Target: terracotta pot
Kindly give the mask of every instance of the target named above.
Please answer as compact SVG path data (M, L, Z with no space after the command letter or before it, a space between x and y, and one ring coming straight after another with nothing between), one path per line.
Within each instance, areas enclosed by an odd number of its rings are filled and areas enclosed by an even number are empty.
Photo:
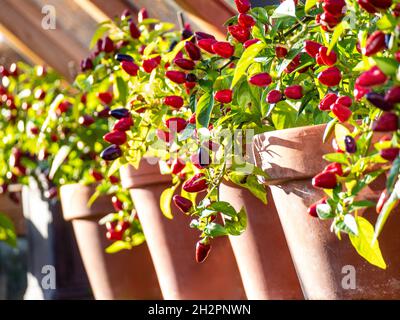
M161 299L162 297L146 243L131 250L126 250L113 254L105 254L105 248L111 244L105 237L106 231L105 227L98 224L99 220L108 213L114 212L110 197L99 197L90 208L86 205L95 191L94 186L85 186L78 184L72 184L61 187L60 192L64 218L72 222L76 238L95 298L104 300L113 299Z
M195 260L195 247L199 234L189 227L191 219L173 207L174 219L170 220L164 217L160 209L160 197L162 192L170 186L171 177L160 175L159 165L150 165L145 158L137 171L131 165L121 169L122 185L129 189L144 230L150 251L156 270L162 292L165 299L245 299L245 294L233 253L227 238L216 239L212 244L212 250L207 260L202 264L197 264Z
M301 289L285 238L269 188L268 187L267 194L268 205L264 204L247 190L225 181L221 186L220 191L220 200L228 202L237 210L241 210L242 206L246 208L248 223L246 231L240 236L231 236L230 240L239 268L243 282L247 297L252 300L303 299L303 295Z
M18 236L22 236L26 234L26 226L25 219L23 215L22 205L21 200L21 189L22 189L20 185L13 185L9 187L10 191L16 194L16 198L19 203L17 203L10 199L9 194L0 194L0 212L4 214L13 221L15 228L16 233Z
M398 232L400 225L400 214L393 214L380 237L380 246L388 266L387 270L382 270L371 265L359 256L351 245L347 235L341 242L330 230L331 221L323 221L310 217L307 213L308 206L321 198L323 192L312 187L311 182L312 177L321 171L327 163L322 160L322 155L333 151L330 143L322 144L322 138L325 125L284 130L262 134L255 137L254 142L254 151L256 162L272 179L267 182L271 187L272 193L286 237L306 298L311 299L400 299L400 238ZM362 213L370 222L375 223L377 216L373 209ZM355 289L348 285L348 276L355 273ZM370 195L375 194L372 190Z

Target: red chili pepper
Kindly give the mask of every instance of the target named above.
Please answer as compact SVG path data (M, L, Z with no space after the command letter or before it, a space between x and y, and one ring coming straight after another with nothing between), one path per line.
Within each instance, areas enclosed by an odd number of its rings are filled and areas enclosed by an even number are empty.
M235 2L237 9L239 13L247 13L251 8L251 4L249 0L235 0Z
M153 58L152 59L144 60L142 64L142 66L144 70L146 73L150 73L156 68L159 66L159 63L157 59Z
M306 40L305 43L305 50L311 57L315 58L316 56L319 52L319 49L323 46L319 43L314 41L308 40Z
M199 48L193 43L189 41L186 41L185 46L185 50L188 55L192 60L197 61L201 59L201 53Z
M203 173L198 173L193 176L190 180L186 181L183 185L183 189L187 192L191 193L195 193L203 191L207 189L207 182Z
M214 96L214 99L219 102L222 103L227 104L231 102L232 102L233 91L228 89L224 89L226 90L221 90L216 92Z
M250 39L250 32L248 28L240 25L234 25L228 27L228 31L238 42L243 43Z
M384 159L389 161L393 161L398 157L399 153L399 148L388 148L380 151L380 156Z
M351 107L353 103L352 99L348 96L343 96L339 97L336 101L336 103L338 103L346 106L350 108Z
M174 117L167 119L165 122L166 127L172 132L178 132L178 133L182 131L186 128L187 124L187 122L185 119L178 117Z
M396 114L388 112L386 112L382 114L380 118L373 123L373 128L372 126L373 131L380 132L389 132L398 130L398 118Z
M214 54L215 54L215 52L213 48L212 49L213 44L217 43L217 40L213 39L203 39L198 41L198 46L202 49L209 53Z
M126 143L127 137L125 132L123 131L113 131L104 135L103 138L106 141L112 144L119 145Z
M132 76L137 76L139 69L139 68L135 63L128 61L123 61L121 64L122 69L127 73Z
M400 86L395 86L388 90L385 96L385 101L392 104L399 103L400 103Z
M343 172L342 165L339 163L332 163L325 167L323 171L326 172L331 172L336 174L340 176L343 176Z
M186 74L182 72L178 71L167 71L166 73L166 77L173 82L177 83L178 84L182 84L186 82Z
M174 195L172 199L176 207L182 211L184 213L188 213L192 209L193 205L192 201L186 198L179 195Z
M333 189L337 186L337 181L336 174L331 172L322 172L315 176L312 180L312 185L317 188L329 189Z
M250 15L249 14L241 13L238 16L238 21L239 25L246 28L250 28L254 26L256 23L255 19Z
M198 241L196 245L196 259L197 263L201 263L205 261L207 258L209 254L211 249L211 245L209 244L204 244L203 242L199 241Z
M164 104L165 104L174 108L177 109L181 108L183 106L184 102L183 98L179 96L169 96L164 98Z
M185 162L179 158L177 158L173 160L171 166L171 172L175 175L179 174L185 167Z
M243 45L245 49L246 49L252 45L260 42L260 40L256 38L254 39L248 40L243 44L245 45Z
M97 94L97 96L100 100L100 101L106 105L110 104L111 103L113 99L113 95L109 92L101 92Z
M229 42L214 42L216 43L212 44L212 50L217 54L222 57L227 59L233 56L235 49Z
M320 204L325 204L327 200L327 198L325 197L312 204L308 209L308 214L313 217L318 218L317 207Z
M330 107L336 102L338 97L337 96L335 93L329 93L320 101L319 105L319 109L322 111L326 111L330 110Z
M364 55L369 56L371 56L385 49L386 47L385 38L385 34L381 31L375 31L367 40L366 46L363 51Z
M193 70L195 68L195 64L192 60L181 58L179 59L174 60L174 61L175 64L182 69L187 70Z
M297 100L301 99L303 96L303 90L302 86L298 85L293 85L288 87L284 90L284 92L285 96L290 99Z
M365 72L362 73L357 79L355 84L357 89L357 87L369 88L371 87L385 84L388 79L388 78L376 65L369 70Z
M282 93L278 90L273 90L269 92L266 99L268 103L273 104L277 103L282 100Z
M337 56L335 52L332 50L328 55L328 48L324 46L323 46L319 49L319 53L320 57L321 58L323 63L328 66L333 66L337 61Z
M131 126L133 125L133 121L131 117L127 117L119 120L115 123L113 127L113 131L126 131L130 130Z
M139 29L133 21L131 21L129 25L130 34L133 39L138 39L140 36L141 35L141 31Z
M260 87L266 87L272 83L272 79L270 75L267 73L258 73L260 74L253 75L249 80L249 82L253 85Z
M342 78L341 71L336 67L331 67L323 71L318 75L318 79L320 83L326 86L331 87L337 86L340 82Z
M341 104L335 103L332 105L331 106L331 110L334 115L335 115L340 122L345 122L351 117L352 113L352 112L348 107Z
M277 45L275 48L275 52L276 56L280 59L282 59L286 57L288 53L288 49L285 46L281 45Z

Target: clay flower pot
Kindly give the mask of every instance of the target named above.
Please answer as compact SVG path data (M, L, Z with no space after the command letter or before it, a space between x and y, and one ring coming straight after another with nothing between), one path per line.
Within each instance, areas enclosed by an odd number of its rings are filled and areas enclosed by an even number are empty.
M106 228L98 224L99 220L108 213L114 212L110 197L103 196L98 198L90 208L86 205L96 189L92 186L85 186L78 184L71 184L60 187L60 193L63 210L64 218L72 222L79 248L95 298L104 300L113 299L161 299L162 297L150 256L146 243L130 250L126 250L113 254L106 253L104 249L112 243L105 238Z
M230 236L230 241L237 261L247 297L252 300L302 299L303 295L301 289L278 215L269 188L267 195L268 205L264 204L247 190L226 181L221 185L220 192L220 200L228 202L237 210L241 210L242 206L246 208L248 223L246 231L241 236Z
M398 232L400 225L400 215L396 212L392 214L390 219L379 239L382 252L388 266L387 270L382 270L370 264L360 257L352 246L347 236L340 242L330 230L330 221L324 221L310 217L307 213L308 206L321 198L323 192L312 187L311 181L313 176L320 172L327 163L321 159L323 155L332 151L330 142L323 144L322 139L325 125L284 130L262 134L254 137L254 153L257 164L272 178L266 182L270 185L274 200L305 296L309 299L400 299L399 281L400 277L400 239ZM372 208L362 214L371 222L375 223L377 215Z
M212 252L206 261L198 265L195 260L195 245L198 239L196 231L189 228L190 218L173 207L174 218L170 220L163 215L160 209L160 197L163 191L170 186L171 176L161 175L158 163L152 165L145 159L141 162L139 170L135 170L132 166L127 166L121 169L122 184L125 188L129 188L145 234L164 298L177 300L184 299L245 299L245 294L233 253L227 238L216 239L213 243ZM152 163L157 162L151 159Z

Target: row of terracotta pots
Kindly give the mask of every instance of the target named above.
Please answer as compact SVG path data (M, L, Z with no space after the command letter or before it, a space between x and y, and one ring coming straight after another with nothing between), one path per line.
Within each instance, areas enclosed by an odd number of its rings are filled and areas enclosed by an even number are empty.
M110 255L104 253L105 245L104 231L97 222L101 216L112 211L109 199L102 198L90 210L86 204L93 191L93 188L74 185L61 187L61 195L65 218L72 221L83 259L96 298L105 299L121 298L142 299L242 299L342 299L351 298L355 299L400 298L400 272L398 268L400 257L396 254L400 246L400 241L395 232L400 223L400 217L395 215L380 239L382 250L388 265L388 270L380 270L370 265L358 256L347 240L339 241L329 230L330 222L311 218L306 213L307 207L321 197L321 192L311 187L311 178L326 166L321 156L329 151L329 144L321 144L325 125L285 130L255 136L254 145L255 162L272 178L268 182L268 204L264 205L247 191L229 184L224 184L221 189L221 200L229 202L238 209L245 206L248 214L248 228L242 236L214 240L213 252L204 264L196 264L194 257L194 246L197 240L196 232L187 228L191 218L175 211L173 221L164 218L159 208L159 202L162 191L169 186L171 177L161 175L158 166L143 160L138 171L129 166L122 169L123 186L130 191L148 243L132 250ZM348 271L355 270L355 288L343 285ZM373 211L363 213L373 220ZM370 197L374 198L379 194L371 190Z

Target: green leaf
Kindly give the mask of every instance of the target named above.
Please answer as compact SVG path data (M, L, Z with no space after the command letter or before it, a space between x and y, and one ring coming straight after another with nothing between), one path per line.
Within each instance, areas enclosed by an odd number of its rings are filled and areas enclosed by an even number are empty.
M365 208L374 207L375 205L375 203L371 201L365 200L361 200L363 201L354 201L351 206L350 209L351 210L356 210Z
M209 209L215 210L216 212L220 212L225 215L232 217L236 217L237 215L237 213L233 206L231 205L227 202L219 201L220 202L215 202L211 204L208 208Z
M305 5L305 9L304 9L306 13L313 7L317 4L317 0L306 0Z
M326 203L327 204L318 204L317 207L317 213L319 218L324 220L334 218L334 213L330 205Z
M330 53L344 32L345 30L348 26L347 22L343 21L336 26L334 31L330 42L328 48L328 53Z
M116 253L122 250L128 250L132 249L131 243L130 245L129 243L123 241L117 241L115 242L105 249L106 253L111 254Z
M1 213L0 214L0 241L3 241L9 245L13 247L16 247L17 243L17 236L15 232L15 228L13 223L5 214Z
M286 0L279 5L274 12L271 18L294 17L296 17L296 5L294 1L295 0Z
M373 59L376 63L378 67L382 70L382 72L389 76L396 75L398 67L399 67L399 63L395 60L391 58L383 57L373 57Z
M377 27L381 30L385 30L390 29L396 27L397 21L396 23L396 19L389 13L387 13L381 17L376 23Z
M171 204L172 198L178 185L175 185L163 191L160 198L160 207L162 212L165 217L169 219L173 219L172 211L171 208Z
M124 163L121 160L121 158L119 158L114 161L113 162L108 171L107 176L109 177L113 175L113 174L119 170Z
M233 89L239 81L243 75L247 72L248 67L253 63L255 58L262 50L266 48L266 46L262 41L261 43L257 43L247 48L243 53L240 59L237 64L231 86L231 89Z
M231 220L225 219L225 227L227 231L230 235L237 236L241 235L246 229L247 227L247 214L244 208L242 208L239 212L237 216L237 219L233 220Z
M61 147L55 156L53 161L51 167L49 174L49 178L52 179L53 179L58 170L70 153L72 149L70 146L65 145Z
M93 204L99 197L101 195L101 191L100 190L96 190L90 198L87 204L87 207L90 208Z
M376 241L382 231L385 224L388 218L399 201L398 192L397 193L396 190L391 193L391 194L389 198L385 203L379 215L375 225L375 231L373 241L374 242ZM396 184L395 189L400 189L400 179Z
M386 187L389 193L391 193L394 187L397 178L400 173L400 157L398 156L393 163L389 173L388 179L387 177Z
M216 237L225 236L229 234L225 227L219 224L214 223L210 223L205 227L204 232L207 236L214 238Z
M358 236L359 232L358 233L358 228L356 220L353 215L349 214L346 214L343 221L346 226L351 232L350 234L354 234L354 235Z
M93 36L90 43L90 49L91 49L96 45L98 40L103 37L104 34L109 30L109 26L107 25L103 25L99 27L98 27Z
M335 125L335 138L338 145L341 150L346 150L345 139L346 136L351 136L351 134L349 130L343 125L338 123L338 124Z
M214 105L214 101L213 94L209 92L206 92L199 100L197 105L196 112L196 121L197 121L196 125L198 129L201 128L208 128L211 116L212 110Z
M326 127L324 133L323 139L323 143L327 143L326 142L329 138L330 137L335 126L338 120L336 119L338 118L335 118L330 121L329 122Z
M189 41L190 41L190 39L186 39L181 41L174 47L174 48L172 51L165 55L164 54L163 60L166 62L171 62L176 56L184 47L186 42Z
M114 92L116 99L120 101L122 104L126 104L126 102L128 94L128 86L126 82L120 77L116 77L116 82L114 86Z
M370 263L380 268L385 269L387 267L381 252L378 241L376 241L373 245L372 242L374 235L374 229L372 225L364 217L357 216L355 219L357 224L358 232L358 236L351 233L349 235L350 240L352 244L359 254L364 258Z
M327 154L323 155L323 159L330 162L336 162L342 164L347 164L348 162L346 155L342 153L329 153L331 154Z

